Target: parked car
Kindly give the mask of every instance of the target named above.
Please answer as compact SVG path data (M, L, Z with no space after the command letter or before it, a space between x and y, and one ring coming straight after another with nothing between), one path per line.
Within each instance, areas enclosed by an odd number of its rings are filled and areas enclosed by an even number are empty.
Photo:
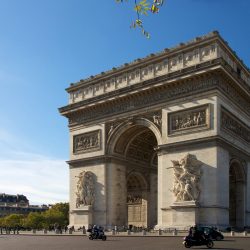
M203 227L199 227L200 232L201 231L210 238L214 240L223 240L224 238L223 234L215 229L216 228L205 226Z

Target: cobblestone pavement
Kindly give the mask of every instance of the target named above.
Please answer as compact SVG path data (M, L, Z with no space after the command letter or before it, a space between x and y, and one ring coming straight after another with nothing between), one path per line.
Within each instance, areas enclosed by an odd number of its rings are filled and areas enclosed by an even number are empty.
M103 241L97 240L91 241L85 236L56 236L20 235L0 235L0 250L150 250L173 250L186 249L182 244L182 237L117 237L119 236L112 237L108 237L107 241ZM235 250L250 250L250 238L235 238L231 237L224 240L225 241L215 242L214 249ZM200 247L192 247L192 249L208 249L204 246Z

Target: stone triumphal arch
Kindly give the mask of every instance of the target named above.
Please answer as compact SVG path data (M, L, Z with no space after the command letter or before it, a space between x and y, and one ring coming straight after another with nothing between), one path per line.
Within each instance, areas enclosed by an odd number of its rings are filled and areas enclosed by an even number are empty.
M250 73L248 69L216 31L205 36L196 38L191 41L132 62L70 85L67 89L69 96L69 104L59 109L60 113L68 118L70 137L70 158L68 162L70 170L70 224L79 227L96 224L111 228L115 226L128 226L165 228L169 227L184 228L193 224L241 227L250 225Z

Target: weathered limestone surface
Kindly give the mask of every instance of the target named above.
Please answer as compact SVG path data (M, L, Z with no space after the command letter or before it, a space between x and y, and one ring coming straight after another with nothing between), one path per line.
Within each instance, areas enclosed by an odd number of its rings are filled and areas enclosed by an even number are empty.
M97 224L110 228L128 226L166 228L169 227L184 228L194 224L239 227L250 226L250 171L250 73L248 69L216 31L205 36L197 38L192 41L133 62L78 82L70 86L67 90L69 94L69 105L59 109L60 113L68 118L70 137L70 158L68 162L70 169L70 225L87 227L91 224Z

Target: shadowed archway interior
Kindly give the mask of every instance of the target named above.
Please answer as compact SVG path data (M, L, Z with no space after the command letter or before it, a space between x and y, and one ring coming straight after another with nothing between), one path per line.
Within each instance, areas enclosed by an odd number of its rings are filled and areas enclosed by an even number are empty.
M243 168L241 164L237 162L233 162L230 166L229 175L229 223L231 227L238 228L243 228L245 223L245 219L244 215L245 207L244 199L245 193L245 181Z
M131 227L133 226L140 227L153 227L157 222L157 155L154 149L157 145L157 141L155 135L150 129L140 125L135 125L125 131L116 142L114 153L125 160L126 164L127 194L126 192L127 208L127 225Z

